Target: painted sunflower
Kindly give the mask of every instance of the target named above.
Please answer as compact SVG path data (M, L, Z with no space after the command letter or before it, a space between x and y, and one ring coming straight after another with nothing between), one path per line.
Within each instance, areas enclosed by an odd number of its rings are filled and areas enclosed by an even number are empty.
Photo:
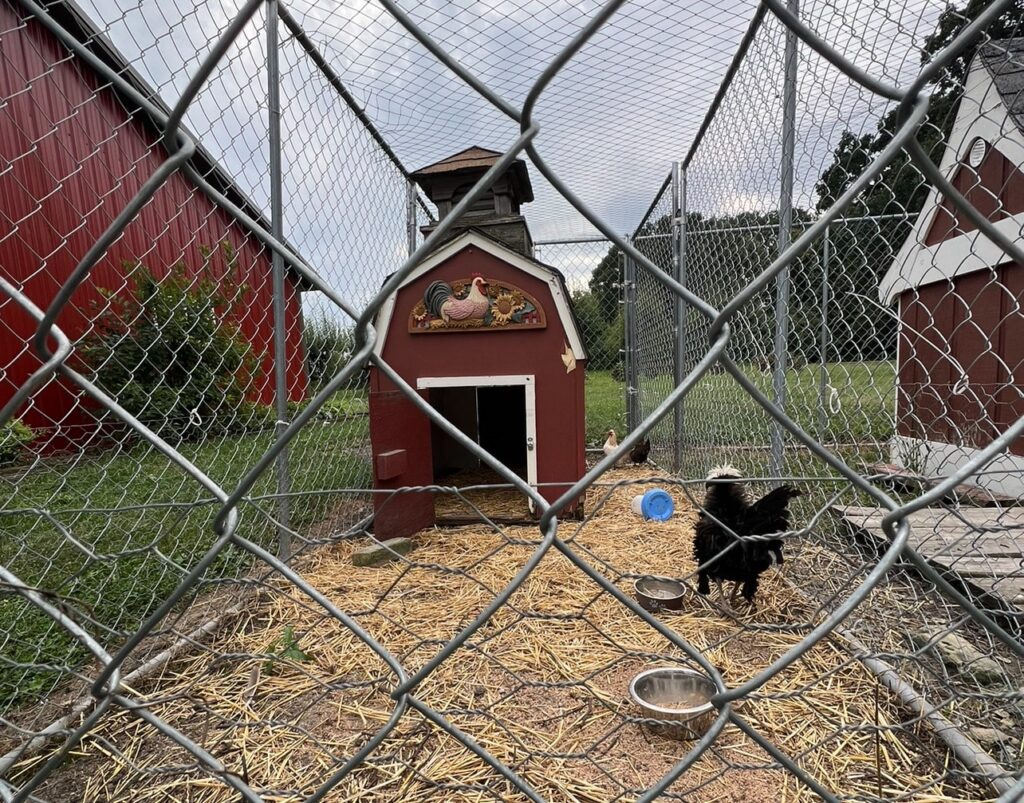
M518 310L522 308L522 303L517 303L514 295L506 292L499 295L494 301L491 307L491 315L496 325L504 325L510 322L513 316Z

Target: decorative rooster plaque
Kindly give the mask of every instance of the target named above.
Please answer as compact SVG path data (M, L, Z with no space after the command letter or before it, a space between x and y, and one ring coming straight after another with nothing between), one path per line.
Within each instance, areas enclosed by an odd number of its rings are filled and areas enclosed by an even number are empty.
M533 297L514 285L486 279L481 274L475 274L452 282L434 281L426 289L423 299L413 306L409 319L409 331L413 333L445 332L470 330L503 331L522 329L544 328L547 324L544 311Z

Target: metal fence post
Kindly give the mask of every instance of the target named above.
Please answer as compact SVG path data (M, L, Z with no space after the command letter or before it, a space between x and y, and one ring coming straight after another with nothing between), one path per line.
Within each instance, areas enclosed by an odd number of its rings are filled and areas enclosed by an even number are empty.
M279 241L283 240L280 83L279 64L279 11L278 0L267 0L266 36L268 85L268 119L271 219L271 234ZM285 270L282 256L275 251L272 257L274 337L274 362L276 417L275 437L279 439L287 426L288 414L288 395L287 375ZM288 494L290 490L288 451L286 446L277 455L275 466L277 484L278 556L286 559L290 553L290 522Z
M623 278L624 352L624 371L627 424L627 431L632 432L638 424L638 389L637 382L635 314L636 280L636 263L628 254L623 254L624 261Z
M791 243L792 209L794 174L795 128L797 79L797 40L795 32L787 28L785 46L782 140L782 162L780 174L780 186L778 252L782 253ZM786 407L786 378L788 349L789 309L791 286L790 269L788 265L778 275L776 284L774 358L773 363L773 401L781 410ZM770 440L770 474L775 477L783 476L784 453L783 426L773 419ZM799 12L799 0L788 0L788 9L796 16Z
M821 316L819 354L820 375L819 380L819 395L817 440L823 444L827 424L826 407L826 392L829 386L828 377L828 361L827 357L830 339L829 324L829 310L830 296L829 273L831 252L830 227L826 227L823 238L822 261Z
M417 245L417 192L416 185L412 180L407 180L406 228L407 230L407 249L410 256L414 253Z
M686 278L686 250L687 226L686 171L678 162L674 162L672 167L673 243L673 260L676 280L685 286ZM686 372L685 359L687 344L686 317L686 305L682 298L675 294L674 299L674 318L675 342L673 366L674 370L674 387L682 382ZM682 469L685 432L684 423L684 398L677 403L674 410L673 471L679 473Z

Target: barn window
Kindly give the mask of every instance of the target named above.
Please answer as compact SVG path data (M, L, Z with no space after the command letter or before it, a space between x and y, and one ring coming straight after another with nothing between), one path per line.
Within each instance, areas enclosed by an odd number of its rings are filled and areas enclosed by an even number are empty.
M972 143L968 155L968 164L973 168L978 168L981 164L984 158L987 148L987 143L981 138L977 136Z

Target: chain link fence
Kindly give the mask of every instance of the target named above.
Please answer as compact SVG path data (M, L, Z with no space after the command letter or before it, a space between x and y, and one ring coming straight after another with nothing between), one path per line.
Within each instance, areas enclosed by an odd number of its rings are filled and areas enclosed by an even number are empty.
M1019 0L940 7L927 3L596 4L583 8L527 2L440 6L248 2L183 8L0 0L0 633L0 799L5 801L452 800L1019 800L1024 792L1024 653L1019 372L1024 142L1016 93L1024 61ZM560 272L584 346L587 468L555 502L442 414L376 350L378 312L518 155L528 157L537 184L533 259ZM465 449L486 477L471 488L435 484L375 491L369 388L375 375L392 382L413 413ZM479 138L504 143L496 163L441 220L408 170ZM371 566L360 555L389 537L374 526L374 500L400 505L424 494L473 514L458 527L427 528ZM801 490L783 526L726 515L704 477L729 462L753 492L786 483ZM697 592L703 575L736 581L779 529L783 566L762 571L756 607ZM704 697L637 701L630 682L651 666L700 674ZM634 583L656 577L682 584L682 608L640 606ZM633 513L634 497L657 487L673 497L674 516L658 523ZM713 558L694 558L694 533L711 521L725 530ZM698 731L679 739L678 712L704 703ZM506 520L507 507L527 500L534 520ZM601 449L613 428L621 446L610 456Z

